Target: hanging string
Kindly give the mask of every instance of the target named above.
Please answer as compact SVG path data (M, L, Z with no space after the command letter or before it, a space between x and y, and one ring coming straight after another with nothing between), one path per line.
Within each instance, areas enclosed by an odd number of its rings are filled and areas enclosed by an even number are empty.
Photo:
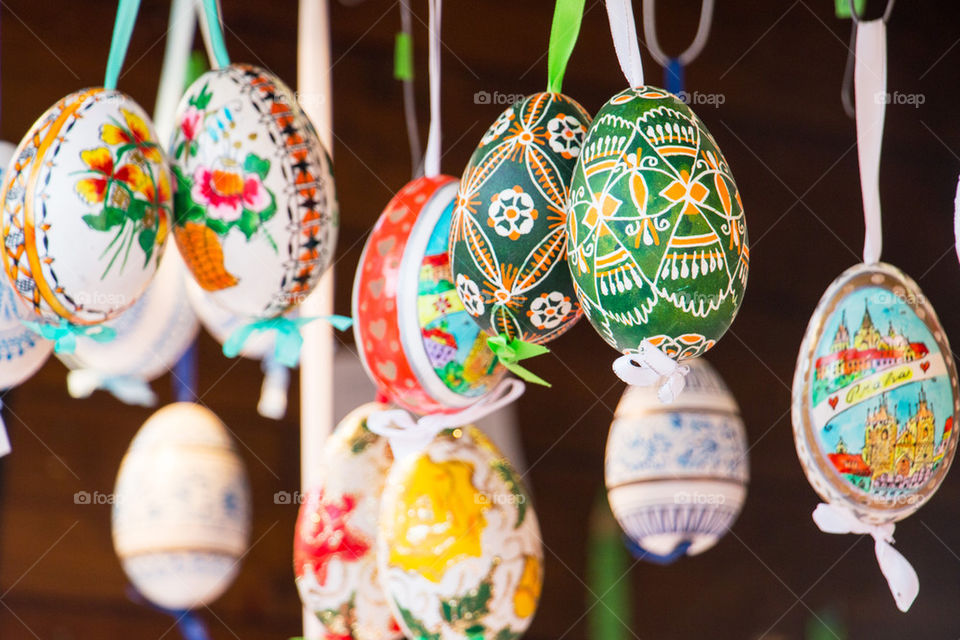
M424 175L428 177L438 176L440 172L441 119L440 104L441 24L442 0L428 0L429 11L428 28L429 32L428 41L428 57L430 120L428 138L424 160Z
M854 74L854 86L858 153L865 225L865 235L863 257L864 263L873 264L880 260L882 248L882 223L879 184L879 174L886 99L886 24L883 19L860 21L857 27L856 56Z
M561 93L563 80L568 62L577 40L580 29L585 0L556 0L550 35L548 54L548 78L547 93Z
M675 58L681 66L688 66L702 51L709 37L715 0L702 0L698 26L693 40L687 48ZM647 47L654 58L661 66L667 66L671 58L662 49L657 37L655 11L655 0L643 0L643 17L644 35Z
M423 160L418 122L417 123L414 78L413 48L412 29L412 14L408 0L400 0L401 30L396 34L394 58L394 78L402 82L404 116L405 120L411 160L411 169L412 179L419 177L423 170L422 164Z
M120 0L118 7L108 58L104 82L104 88L108 90L115 90L131 39L139 8L140 0Z
M195 0L173 0L170 11L169 24L153 119L159 140L168 141L173 133L176 110L186 85L186 78L196 26Z
M851 31L841 90L841 100L845 114L852 120L855 116L855 109L852 96L853 88L853 80L855 61L855 53L857 37L857 28L861 18L857 8L859 5L862 10L863 0L837 0L837 16L841 18L848 17L852 19ZM894 0L888 0L882 19L884 23L888 23L895 3Z
M436 435L445 429L458 427L475 422L509 404L521 396L525 389L524 383L516 379L509 378L503 380L491 391L472 406L455 413L433 414L416 419L406 411L398 409L375 412L367 418L367 426L372 432L387 438L394 456L398 460L421 451L427 447Z
M212 68L217 69L229 66L230 62L225 43L223 31L222 14L218 0L196 0L198 13L201 26L201 30Z
M631 0L606 0L606 7L613 41L619 64L630 86L636 88L644 86L644 78L638 38L637 35Z

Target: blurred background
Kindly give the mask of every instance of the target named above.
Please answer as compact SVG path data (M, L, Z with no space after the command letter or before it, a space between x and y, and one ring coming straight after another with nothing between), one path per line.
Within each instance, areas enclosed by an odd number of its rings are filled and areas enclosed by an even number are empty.
M750 438L751 485L744 510L730 533L711 551L668 567L637 564L626 574L632 622L621 637L642 639L953 638L960 636L960 501L960 480L954 472L929 504L897 527L896 541L921 576L921 593L908 614L898 613L875 561L871 539L820 534L809 517L818 500L804 478L794 448L788 407L796 355L809 316L831 280L860 259L863 231L854 127L841 108L840 95L850 24L835 17L833 0L727 1L718 3L707 48L687 70L687 89L720 98L695 107L723 149L738 181L747 216L752 250L751 278L738 320L708 357L738 399ZM127 600L123 573L111 546L109 505L75 505L75 492L112 492L117 468L131 437L152 411L123 405L101 391L86 401L67 396L64 367L53 358L40 373L4 398L14 452L0 462L0 639L174 638L170 619ZM885 244L883 257L916 279L940 315L949 336L960 341L960 271L954 250L953 199L960 162L959 85L960 4L944 1L897 4L889 26L889 91L915 96L911 104L888 105L881 176ZM602 493L604 440L623 386L608 369L613 353L585 322L556 342L534 368L554 383L553 389L530 388L517 407L516 424L546 546L546 581L539 612L528 637L535 640L588 638L588 514ZM275 494L299 490L298 394L311 392L293 385L287 418L277 423L258 417L254 406L262 375L256 362L226 360L209 335L200 342L200 397L238 437L252 483L255 542L233 587L204 615L215 638L283 639L300 634L300 604L293 580L290 551L297 506L277 503ZM397 2L331 2L335 168L342 223L336 266L336 312L348 314L352 276L365 238L387 200L411 177L399 84L392 78L394 36L400 21ZM552 2L449 1L443 11L443 171L458 176L484 130L506 105L498 97L544 90ZM116 3L4 0L2 9L2 139L16 142L46 108L72 90L102 83ZM234 60L262 65L295 86L297 3L223 0L228 47ZM602 1L588 0L580 39L568 69L563 90L593 112L626 84L615 58ZM119 87L152 109L162 57L169 3L144 0ZM694 35L700 2L657 3L660 40L667 52L679 52ZM426 131L426 2L413 1L420 129ZM338 362L356 372L352 334L340 335ZM661 69L645 54L647 81L660 84ZM167 378L155 385L163 402L171 399ZM871 1L867 14L878 14L884 3Z

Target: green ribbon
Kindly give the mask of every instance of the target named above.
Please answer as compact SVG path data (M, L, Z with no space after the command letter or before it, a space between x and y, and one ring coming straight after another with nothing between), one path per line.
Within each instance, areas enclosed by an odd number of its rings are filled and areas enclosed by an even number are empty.
M557 0L551 29L548 56L548 80L547 91L551 93L560 93L567 64L576 42L580 29L585 0Z
M120 0L118 8L109 53L105 75L104 88L110 90L116 89L119 75L125 59L135 24L141 0Z
M401 31L396 34L394 53L394 79L402 81L410 81L414 78L413 55L413 44L411 34Z
M850 4L850 0L835 0L835 9L836 17L842 19L851 18ZM862 15L864 11L866 3L866 0L855 0L855 7L858 14Z
M218 9L217 0L204 0L204 8L207 26L207 32L216 62L219 67L226 67L230 65L230 60L227 51L224 38L221 21Z
M621 531L609 507L606 492L601 490L595 501L589 517L586 581L589 587L587 624L588 636L593 640L628 640L633 637L633 602L629 572L632 565L629 555L621 542Z
M326 320L337 330L344 331L352 326L353 318L337 315L304 317L290 319L283 316L259 319L243 325L234 330L223 344L222 351L225 356L231 358L236 357L243 349L247 341L255 332L275 332L275 347L274 356L276 361L288 367L295 367L299 361L303 338L300 331L303 326L315 320Z
M32 321L22 321L22 324L43 338L54 342L54 352L68 354L75 352L77 336L86 337L102 343L108 342L116 338L116 331L111 327L101 324L88 326L73 324L61 318L58 324L51 324Z
M525 381L549 387L553 386L532 372L519 365L518 361L548 353L549 349L541 345L525 342L516 338L511 339L502 334L487 338L487 345L505 367Z

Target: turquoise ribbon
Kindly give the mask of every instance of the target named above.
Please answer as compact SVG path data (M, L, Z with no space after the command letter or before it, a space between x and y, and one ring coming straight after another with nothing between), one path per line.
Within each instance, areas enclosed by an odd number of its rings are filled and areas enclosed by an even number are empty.
M548 387L552 385L532 372L518 364L519 361L548 353L549 349L541 345L525 342L516 338L510 339L502 334L487 338L487 345L505 367L523 380Z
M104 88L111 90L116 89L121 69L124 62L132 35L140 4L140 0L120 0L118 7L108 58L104 82Z
M576 42L580 29L585 0L557 0L554 13L550 36L548 55L548 82L547 91L551 93L560 93L567 64Z
M288 367L295 367L299 361L303 338L300 331L303 326L315 320L325 320L338 330L343 331L352 327L353 318L337 315L315 316L290 319L283 316L259 319L243 325L234 330L223 344L222 353L229 358L236 357L243 349L247 341L256 332L274 332L275 346L274 356L276 361Z
M227 51L224 38L221 21L218 9L217 0L204 0L204 7L208 33L210 43L216 62L219 67L226 67L230 65L230 60Z
M102 343L112 341L116 336L116 331L111 327L102 324L89 326L72 324L61 318L59 324L50 324L24 320L22 324L37 334L46 339L54 342L54 352L68 354L75 352L77 336L86 337Z

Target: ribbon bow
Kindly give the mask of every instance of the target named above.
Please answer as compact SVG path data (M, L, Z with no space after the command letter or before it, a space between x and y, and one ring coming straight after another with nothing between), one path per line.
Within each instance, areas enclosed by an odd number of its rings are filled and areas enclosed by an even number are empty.
M58 324L52 324L33 321L23 320L22 324L37 334L46 339L54 342L54 352L59 353L69 354L75 352L77 336L86 337L102 343L112 341L116 336L116 331L111 327L101 324L88 326L73 324L61 318Z
M379 411L367 417L367 428L374 433L387 438L396 461L417 453L426 448L437 434L448 428L454 428L477 421L516 400L526 390L523 381L512 379L505 379L500 382L496 388L473 405L463 410L452 413L427 415L415 420L407 411L399 409Z
M108 391L116 398L125 404L148 407L157 405L157 396L146 381L135 376L114 376L91 369L78 369L69 372L67 376L67 385L70 396L77 399L89 397L95 390L102 389Z
M614 361L613 370L619 378L628 384L636 386L658 386L657 396L662 403L671 403L676 399L685 387L685 377L690 367L678 363L647 340L640 342L638 353L624 355Z
M282 316L258 319L243 325L234 330L223 344L222 352L225 356L231 358L235 357L241 352L249 338L256 332L269 331L275 333L275 344L274 357L276 361L288 367L295 367L299 360L303 339L300 330L303 326L315 320L326 320L337 329L342 331L350 328L352 324L352 318L338 315L321 316L303 317L292 319Z
M879 566L888 584L899 610L905 612L910 608L919 591L919 582L917 574L909 562L891 545L895 542L893 536L895 525L891 523L880 525L873 525L865 523L856 518L848 509L834 505L822 503L817 506L812 515L814 521L820 530L826 533L843 534L850 533L871 535L875 542L875 552Z
M526 381L548 387L552 385L532 372L518 364L519 361L548 353L549 349L541 345L523 341L517 338L509 338L502 334L487 338L487 345L507 369Z

